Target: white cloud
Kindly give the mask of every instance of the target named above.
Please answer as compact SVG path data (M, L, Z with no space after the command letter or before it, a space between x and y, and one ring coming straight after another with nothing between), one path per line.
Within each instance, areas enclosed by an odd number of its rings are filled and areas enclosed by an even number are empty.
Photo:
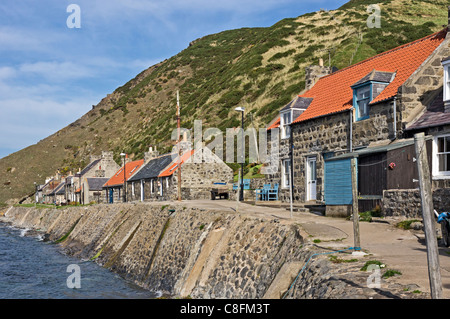
M94 76L93 70L82 64L78 64L71 62L64 62L52 61L48 62L44 61L32 63L25 63L20 66L19 69L20 72L24 73L24 77L31 73L52 81L56 80L60 81L63 80L85 78Z
M4 67L0 67L0 81L1 81L12 78L15 76L16 76L16 70L12 67L6 66Z

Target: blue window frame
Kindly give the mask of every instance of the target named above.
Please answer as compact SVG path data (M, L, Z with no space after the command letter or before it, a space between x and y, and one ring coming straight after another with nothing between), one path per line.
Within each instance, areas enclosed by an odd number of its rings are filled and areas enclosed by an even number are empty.
M355 120L358 121L363 120L369 118L369 104L372 99L372 83L370 82L359 86L353 87L353 105L356 111L355 114Z

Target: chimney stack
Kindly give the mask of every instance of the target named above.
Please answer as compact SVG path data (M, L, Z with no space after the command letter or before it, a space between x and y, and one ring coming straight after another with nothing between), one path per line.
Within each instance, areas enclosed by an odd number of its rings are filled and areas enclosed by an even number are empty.
M322 67L324 66L323 61L323 59L321 58L319 58L319 66Z
M159 153L156 148L156 146L155 145L154 150L152 146L150 146L148 152L145 152L144 157L144 163L148 163L151 160L157 157L158 157Z

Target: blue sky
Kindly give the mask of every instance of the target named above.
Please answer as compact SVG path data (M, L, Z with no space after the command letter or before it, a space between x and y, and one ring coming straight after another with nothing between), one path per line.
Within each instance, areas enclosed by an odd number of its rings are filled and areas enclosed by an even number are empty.
M221 2L208 0L50 0L1 0L0 8L0 158L33 144L73 122L88 111L104 97L148 67L174 55L187 47L191 41L203 36L221 31L245 27L268 27L282 19L294 17L321 9L336 9L347 1L341 0L318 0L314 1L292 0L225 0ZM67 12L67 7L75 3L80 9L80 28L69 28L66 21L73 11Z

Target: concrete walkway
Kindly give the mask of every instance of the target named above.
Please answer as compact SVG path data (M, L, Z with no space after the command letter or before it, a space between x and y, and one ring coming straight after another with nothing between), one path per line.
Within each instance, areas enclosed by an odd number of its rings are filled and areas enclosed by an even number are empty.
M392 218L386 218L372 223L360 222L361 249L376 259L386 264L386 268L401 271L402 275L395 278L397 282L404 285L411 284L417 284L423 292L430 292L426 248L423 231L405 230L393 226L400 220ZM258 206L227 200L200 200L196 201L184 201L174 203L188 207L194 207L212 210L235 212L257 218L270 219L276 218L282 223L288 224L293 223L299 224L303 230L305 239L314 240L320 240L317 246L334 249L341 249L354 246L353 229L353 222L342 218L332 218L304 212L293 212L292 219L290 210L283 207L270 207ZM450 298L450 249L439 245L440 259L440 265L444 298ZM173 204L174 202L166 203Z

